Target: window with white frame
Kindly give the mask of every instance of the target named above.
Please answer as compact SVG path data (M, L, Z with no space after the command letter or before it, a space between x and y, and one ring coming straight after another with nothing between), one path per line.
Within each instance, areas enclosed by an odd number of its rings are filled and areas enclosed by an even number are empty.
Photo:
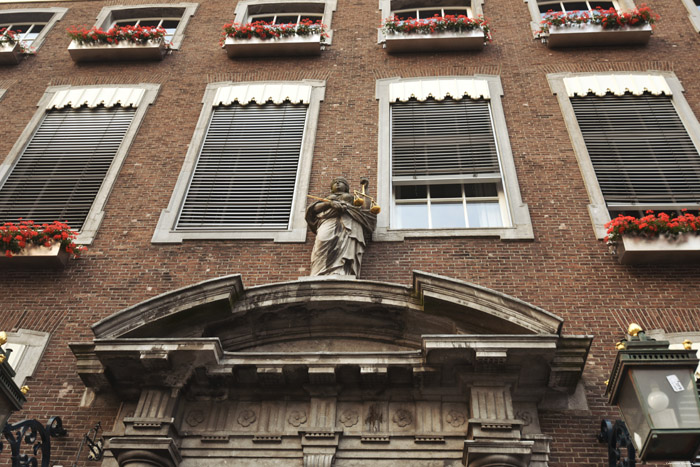
M396 16L401 20L416 19L427 19L436 16L442 16L451 15L458 16L462 15L472 18L482 14L482 0L461 1L449 0L435 0L431 1L421 0L380 0L379 5L383 19L390 18Z
M205 95L205 104L198 127L203 129L195 134L169 206L162 214L152 242L179 242L189 239L251 238L298 242L304 241L306 234L304 210L318 114L326 83L319 81L297 82L234 83L209 85Z
M119 87L55 87L49 89L40 103L40 108L0 169L0 222L16 221L20 218L31 219L38 223L65 222L80 232L78 243L86 244L92 241L103 215L104 204L138 126L149 104L154 100L158 90L157 84Z
M186 27L190 18L196 11L198 4L194 3L174 3L170 4L150 4L131 6L117 6L103 7L97 18L96 25L106 30L112 27L137 26L161 27L165 29L166 33L164 38L166 42L171 44L171 48L178 49L181 45Z
M598 9L606 10L613 9L618 10L619 8L616 2L595 0L571 1L561 1L541 0L537 2L540 13L542 17L546 16L549 12L560 13L587 12L591 12L594 14Z
M681 0L688 11L688 15L691 22L696 31L700 32L700 0Z
M49 8L45 9L7 10L0 11L0 29L8 29L16 32L18 38L24 47L32 50L36 50L40 47L49 31L65 14L67 8Z
M549 75L550 86L557 95L564 114L568 116L569 130L592 202L591 211L599 238L603 234L605 222L621 213L638 215L649 209L671 214L681 209L698 210L700 206L700 156L698 150L700 139L700 125L682 96L682 87L673 74L630 74Z
M442 17L450 15L451 16L464 16L471 17L471 8L457 5L458 6L446 7L434 7L412 8L393 11L392 16L396 16L399 20L420 19L428 19L437 16Z
M428 79L390 79L377 81L377 97L380 103L380 129L378 181L378 194L381 204L390 200L390 208L380 212L375 238L379 240L400 240L407 236L489 235L504 238L532 238L532 229L527 206L521 200L500 97L502 90L497 76L451 77Z
M321 21L327 28L328 37L323 41L328 46L332 40L332 16L336 8L337 0L310 0L295 2L286 2L278 0L242 0L237 3L234 15L234 22L243 24L258 21L262 21L274 24L297 24L303 20L308 19L314 22Z

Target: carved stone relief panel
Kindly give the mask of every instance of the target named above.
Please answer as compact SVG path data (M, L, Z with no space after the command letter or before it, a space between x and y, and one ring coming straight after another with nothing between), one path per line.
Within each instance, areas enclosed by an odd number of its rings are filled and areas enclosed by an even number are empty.
M336 426L343 430L346 433L360 433L366 431L363 415L363 404L360 402L339 402L337 406L337 417Z
M389 403L389 432L415 432L415 405L412 401L407 403Z
M363 404L363 412L362 416L363 426L363 432L370 433L383 433L389 431L388 426L389 421L388 412L388 404L384 401L365 401Z
M444 432L466 433L467 429L468 411L466 403L460 403L446 402L442 404L442 428Z
M523 434L529 435L532 434L540 434L541 432L539 422L537 407L535 403L519 402L513 402L513 406L516 420L517 419L523 420Z

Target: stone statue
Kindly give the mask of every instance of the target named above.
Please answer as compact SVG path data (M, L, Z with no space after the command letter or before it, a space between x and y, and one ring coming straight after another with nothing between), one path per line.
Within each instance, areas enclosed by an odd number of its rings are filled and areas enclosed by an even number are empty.
M311 259L311 276L332 275L359 276L360 272L362 257L366 247L366 239L369 239L376 225L376 215L367 208L367 200L360 198L363 204L359 207L354 205L355 197L350 192L348 181L341 176L333 180L331 186L331 194L326 198L320 198L306 209L306 221L309 227L316 237ZM363 180L364 187L367 182Z

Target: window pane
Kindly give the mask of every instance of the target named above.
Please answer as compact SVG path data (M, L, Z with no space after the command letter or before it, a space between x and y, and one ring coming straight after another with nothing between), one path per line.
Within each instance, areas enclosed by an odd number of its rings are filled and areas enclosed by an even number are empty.
M397 228L402 229L426 229L429 227L428 222L428 211L427 204L400 204L396 206L396 214Z
M260 16L251 19L251 22L261 22L272 23L274 19L274 16Z
M551 11L555 13L558 12L563 12L559 3L555 3L553 4L545 4L539 5L539 10L543 17L545 15L550 11Z
M431 9L427 10L420 10L419 14L421 19L425 19L430 18L436 16L441 16L442 12L441 9Z
M469 227L472 228L501 227L502 223L499 202L484 202L482 203L467 203L467 211Z
M18 33L23 33L28 31L31 26L31 24L14 24L11 29Z
M463 228L466 226L464 218L464 209L462 203L431 203L432 228Z
M411 19L415 19L417 16L415 9L411 11L397 12L396 11L395 15L398 19L403 21L406 20Z
M160 19L150 19L148 20L141 20L139 24L140 26L145 27L155 27L159 26L160 22Z
M311 22L321 21L322 19L322 15L312 15L302 14L301 16L300 14L300 19L303 20L307 19L313 21Z
M298 19L298 15L278 15L276 19L276 24L286 24L291 23L296 24Z
M430 188L431 198L462 198L462 184L450 184L448 185L432 185Z
M414 199L427 199L427 186L423 185L402 185L395 187L395 196L397 200Z
M467 9L445 9L444 12L445 15L452 15L457 16L462 15L467 16Z
M498 196L497 184L493 183L484 183L482 184L465 184L465 195L467 198L482 197L494 197Z
M592 9L596 9L599 7L604 10L608 10L612 8L614 9L614 6L612 2L608 2L602 1L604 2L594 1L590 1L590 6L591 4Z
M33 34L37 35L43 30L45 25L43 24L35 24L32 29L31 32L31 34Z
M115 22L115 27L135 26L137 24L138 20L125 20L121 21Z
M564 6L566 10L566 11L570 12L575 11L586 11L590 10L586 2L564 2Z
M179 24L179 20L164 20L162 23L162 27L166 29L166 30L170 30L172 29L173 31L177 28Z

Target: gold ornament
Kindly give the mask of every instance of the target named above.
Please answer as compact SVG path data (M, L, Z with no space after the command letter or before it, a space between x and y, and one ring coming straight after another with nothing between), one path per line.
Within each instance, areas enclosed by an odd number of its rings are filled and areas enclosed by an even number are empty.
M625 343L623 342L617 342L615 345L616 350L624 350L626 347Z
M21 387L20 390L24 396L25 395L29 392L29 386L25 385Z
M686 339L682 343L685 350L691 350L692 348L692 343L690 340Z
M1 356L0 354L0 364L4 363L6 359L6 357L3 353Z
M635 323L631 323L628 328L628 334L634 337L636 337L639 333L643 331L643 328L639 325Z
M0 331L0 346L5 344L7 341L7 336L6 332L2 331L1 333Z

